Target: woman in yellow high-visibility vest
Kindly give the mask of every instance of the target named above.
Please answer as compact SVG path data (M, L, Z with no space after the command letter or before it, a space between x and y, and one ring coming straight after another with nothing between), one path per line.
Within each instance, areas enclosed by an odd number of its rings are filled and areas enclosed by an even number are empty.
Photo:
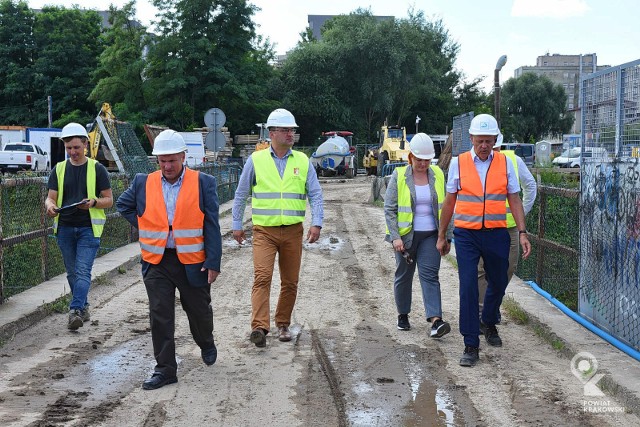
M398 315L397 329L402 330L410 330L410 325L408 317L411 307L413 277L417 266L421 287L426 320L431 323L430 337L439 338L450 332L450 325L442 319L442 314L440 284L438 274L442 257L436 247L441 206L445 195L445 181L442 169L430 163L436 154L430 137L423 133L417 133L410 142L409 166L395 168L386 190L384 207L387 230L385 240L392 243L395 252L396 268L394 283L394 294Z

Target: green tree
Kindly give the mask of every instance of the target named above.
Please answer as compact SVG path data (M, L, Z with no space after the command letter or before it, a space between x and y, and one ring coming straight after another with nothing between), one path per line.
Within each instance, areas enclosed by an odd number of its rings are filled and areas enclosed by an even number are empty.
M92 75L95 85L89 96L89 100L93 102L98 106L107 101L113 105L123 104L120 109L141 113L147 111L143 88L144 84L143 75L145 64L143 56L143 50L148 41L146 37L146 28L135 21L135 2L131 1L119 9L112 5L109 10L109 22L111 26L102 35L102 43L105 47L100 54L98 66ZM129 120L129 117L120 117L124 120Z
M372 141L376 131L383 122L403 125L413 130L416 114L422 115L423 130L443 132L454 114L460 111L459 98L468 104L480 81L474 81L458 90L463 78L454 66L459 47L450 38L441 21L427 22L422 12L409 11L409 18L404 20L387 19L381 20L373 16L369 10L358 9L353 13L336 17L326 22L322 30L322 41L310 44L303 39L285 62L282 72L285 97L284 102L304 125L310 125L309 129L303 128L302 138L310 142L323 130L340 127L355 131L359 139Z
M100 41L101 25L101 16L96 11L81 11L76 5L73 9L45 6L40 13L36 15L33 32L38 52L34 62L35 82L34 98L36 114L31 125L40 126L47 124L47 96L52 96L54 120L59 117L64 120L64 116L78 110L87 122L95 116L95 106L87 99L94 86L91 76L96 67L99 54L102 48Z
M33 108L33 90L34 76L32 67L34 54L36 50L32 31L34 16L25 1L4 0L0 1L0 122L9 125L23 125L31 123Z
M547 76L539 76L533 73L525 73L521 77L508 79L501 90L501 101L502 107L501 112L501 125L506 136L525 143L534 142L549 134L560 135L569 131L573 123L573 117L566 112L566 94L562 85L553 83ZM502 115L502 110L507 113Z
M272 71L268 63L273 56L268 44L260 45L261 40L255 37L255 24L250 19L257 8L244 0L154 0L154 5L162 11L157 26L160 33L150 48L145 92L154 98L151 110L157 121L179 129L184 129L194 126L203 126L202 119L204 111L212 107L220 107L226 114L228 127L251 129L257 117L252 116L255 106L263 104L265 80L271 79Z

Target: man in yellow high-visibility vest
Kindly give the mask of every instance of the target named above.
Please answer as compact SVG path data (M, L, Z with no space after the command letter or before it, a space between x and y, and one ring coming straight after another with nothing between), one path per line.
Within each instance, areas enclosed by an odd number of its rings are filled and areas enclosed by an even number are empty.
M267 149L254 152L244 166L235 195L232 213L233 221L232 226L234 239L240 244L244 241L243 218L247 198L251 192L252 200L254 281L251 297L252 311L250 340L257 347L266 347L266 337L270 330L270 287L277 253L281 280L281 288L275 315L275 323L278 330L278 340L286 342L292 339L290 327L292 313L296 300L302 252L303 224L305 217L306 200L308 196L312 215L310 227L307 234L307 242L312 243L318 240L322 226L323 212L322 191L314 169L305 154L292 149L297 126L295 119L289 111L279 108L270 113L267 124L272 145Z

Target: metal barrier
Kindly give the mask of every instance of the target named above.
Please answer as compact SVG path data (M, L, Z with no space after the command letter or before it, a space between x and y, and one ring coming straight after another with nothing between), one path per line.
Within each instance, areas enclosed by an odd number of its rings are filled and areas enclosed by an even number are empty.
M44 210L44 200L47 194L47 176L17 176L13 178L3 177L0 187L0 304L10 297L64 272L65 270L61 255L53 234L52 226L53 220L47 216ZM117 248L137 240L137 234L126 220L119 215L114 206L106 210L107 218L98 255L101 256ZM235 165L214 165L210 164L198 169L217 177L219 203L233 199L241 168ZM114 202L128 187L133 176L126 174L110 174Z
M623 65L606 69L583 77L581 85L582 136L581 190L580 204L579 313L638 351L640 347L640 252L640 160L633 156L640 145L640 59Z
M388 176L392 174L396 167L406 166L408 164L405 162L399 162L397 163L389 163L383 166L382 169L382 176Z

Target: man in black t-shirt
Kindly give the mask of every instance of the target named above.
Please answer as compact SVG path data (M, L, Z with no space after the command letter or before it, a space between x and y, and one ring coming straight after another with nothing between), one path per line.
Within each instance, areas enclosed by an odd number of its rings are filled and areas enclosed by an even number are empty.
M86 129L78 123L70 123L62 129L61 137L69 160L58 163L50 175L48 183L48 194L45 204L46 214L54 219L54 231L63 259L72 296L67 328L75 331L90 319L87 299L91 281L91 270L100 245L100 239L106 220L104 209L111 207L113 203L112 192L106 168L94 160L85 156L88 140Z

